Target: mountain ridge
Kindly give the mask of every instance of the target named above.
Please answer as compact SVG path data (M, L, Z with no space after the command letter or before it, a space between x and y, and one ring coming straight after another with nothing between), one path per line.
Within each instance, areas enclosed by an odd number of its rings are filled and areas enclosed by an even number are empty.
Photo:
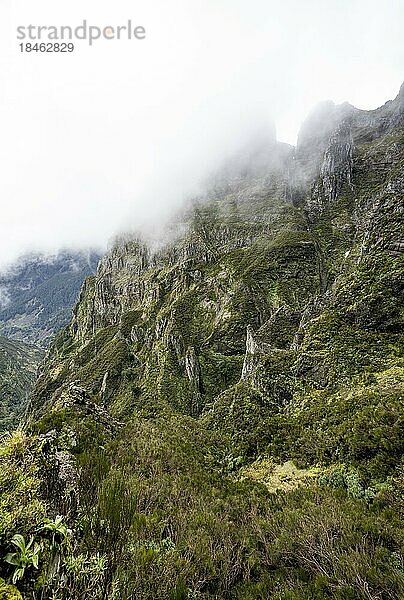
M404 436L403 273L404 118L401 91L395 100L370 113L345 106L343 118L305 138L295 149L276 144L245 161L239 156L214 178L204 197L193 200L169 227L166 242L155 248L139 237L123 236L100 261L96 273L85 281L71 321L54 339L40 371L24 421L24 436L3 445L3 464L6 474L22 459L20 478L12 484L19 494L26 470L35 474L22 514L6 493L0 542L5 548L16 531L32 536L44 520L61 515L72 533L69 543L59 540L57 569L49 558L47 537L35 534L43 549L39 584L43 597L156 600L241 600L266 599L399 600L404 595L402 510ZM27 578L21 587L28 593L34 584Z
M100 256L94 251L79 252L63 250L53 255L49 254L33 253L22 256L15 262L0 273L0 334L15 340L38 345L45 348L54 334L69 321L71 308L77 299L80 287L84 278L93 272Z

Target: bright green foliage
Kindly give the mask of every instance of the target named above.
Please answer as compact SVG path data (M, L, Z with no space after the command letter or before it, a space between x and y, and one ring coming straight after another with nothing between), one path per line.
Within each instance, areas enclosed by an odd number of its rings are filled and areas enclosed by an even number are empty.
M34 540L33 536L27 544L24 538L21 534L15 534L9 543L14 546L16 550L13 552L7 554L4 558L5 562L14 567L14 571L12 577L12 582L15 583L24 577L26 570L31 567L38 569L39 560L41 548L39 544L34 544Z
M63 517L59 515L54 520L46 519L44 524L41 529L44 532L51 532L51 549L55 548L67 539L67 526L63 522Z
M41 451L40 442L36 439L30 437L18 430L11 434L4 434L0 446L0 542L2 549L5 542L10 538L12 533L17 531L25 534L31 531L45 517L46 507L40 494L41 482L40 474L41 464Z

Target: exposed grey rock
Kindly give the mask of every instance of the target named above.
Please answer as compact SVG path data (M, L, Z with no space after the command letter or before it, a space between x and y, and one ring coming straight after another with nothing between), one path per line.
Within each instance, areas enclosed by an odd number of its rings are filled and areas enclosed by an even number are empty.
M201 409L202 380L201 371L197 354L194 347L188 347L185 356L185 370L193 392L193 411L195 415L199 414Z
M241 380L245 380L253 378L256 371L259 366L260 354L269 354L272 350L270 345L258 339L255 335L252 328L249 324L247 327L246 344L246 352L241 375Z
M333 202L339 194L345 183L352 190L353 145L353 141L350 123L345 120L338 127L331 136L321 164L319 181L317 182L311 195L307 202L308 209L311 219L314 215L318 215L327 204Z
M107 390L107 385L109 372L107 371L106 371L103 377L103 379L99 394L102 399L105 399Z
M145 336L144 331L142 327L137 325L134 325L131 330L131 332L130 336L131 340L135 345L139 346L144 342Z

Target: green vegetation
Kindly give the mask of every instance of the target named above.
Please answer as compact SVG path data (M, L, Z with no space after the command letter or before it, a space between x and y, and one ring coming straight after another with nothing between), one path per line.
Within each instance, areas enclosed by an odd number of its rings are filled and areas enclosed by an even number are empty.
M26 570L32 567L38 570L40 547L38 544L34 544L34 539L32 536L28 544L26 543L23 536L19 534L15 534L9 543L16 549L12 552L7 554L4 558L5 562L14 567L14 571L12 577L12 581L14 584L18 581L23 578L26 573Z
M5 579L0 578L0 600L22 600L22 597L19 591L15 586L8 584L3 580Z
M38 598L46 600L397 600L404 598L404 456L403 255L400 249L400 169L403 137L372 130L367 138L361 123L354 127L353 186L332 174L340 193L327 199L319 184L291 204L280 173L242 177L212 191L206 200L188 209L185 232L154 253L138 240L121 240L109 253L95 277L87 279L71 324L56 336L36 384L24 430L2 435L0 454L0 599Z
M14 428L16 425L21 412L23 410L30 392L34 384L38 367L44 355L43 351L38 348L23 343L10 340L0 336L0 432Z
M4 434L0 448L0 542L2 546L11 537L13 532L18 532L25 535L31 531L39 521L45 517L46 507L40 495L41 482L40 477L41 459L40 442L34 438L28 436L20 431L16 431L12 434Z

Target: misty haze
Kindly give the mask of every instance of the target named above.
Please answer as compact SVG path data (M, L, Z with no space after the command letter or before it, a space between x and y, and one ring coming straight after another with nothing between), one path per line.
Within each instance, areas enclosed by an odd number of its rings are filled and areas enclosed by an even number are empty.
M4 0L0 8L1 129L0 310L0 600L402 600L404 596L404 346L403 342L404 292L404 98L402 37L404 10L401 2L349 1L188 0L97 3ZM68 32L81 23L99 27L86 39L55 40L53 28ZM141 39L113 38L110 26L139 23L147 34Z

